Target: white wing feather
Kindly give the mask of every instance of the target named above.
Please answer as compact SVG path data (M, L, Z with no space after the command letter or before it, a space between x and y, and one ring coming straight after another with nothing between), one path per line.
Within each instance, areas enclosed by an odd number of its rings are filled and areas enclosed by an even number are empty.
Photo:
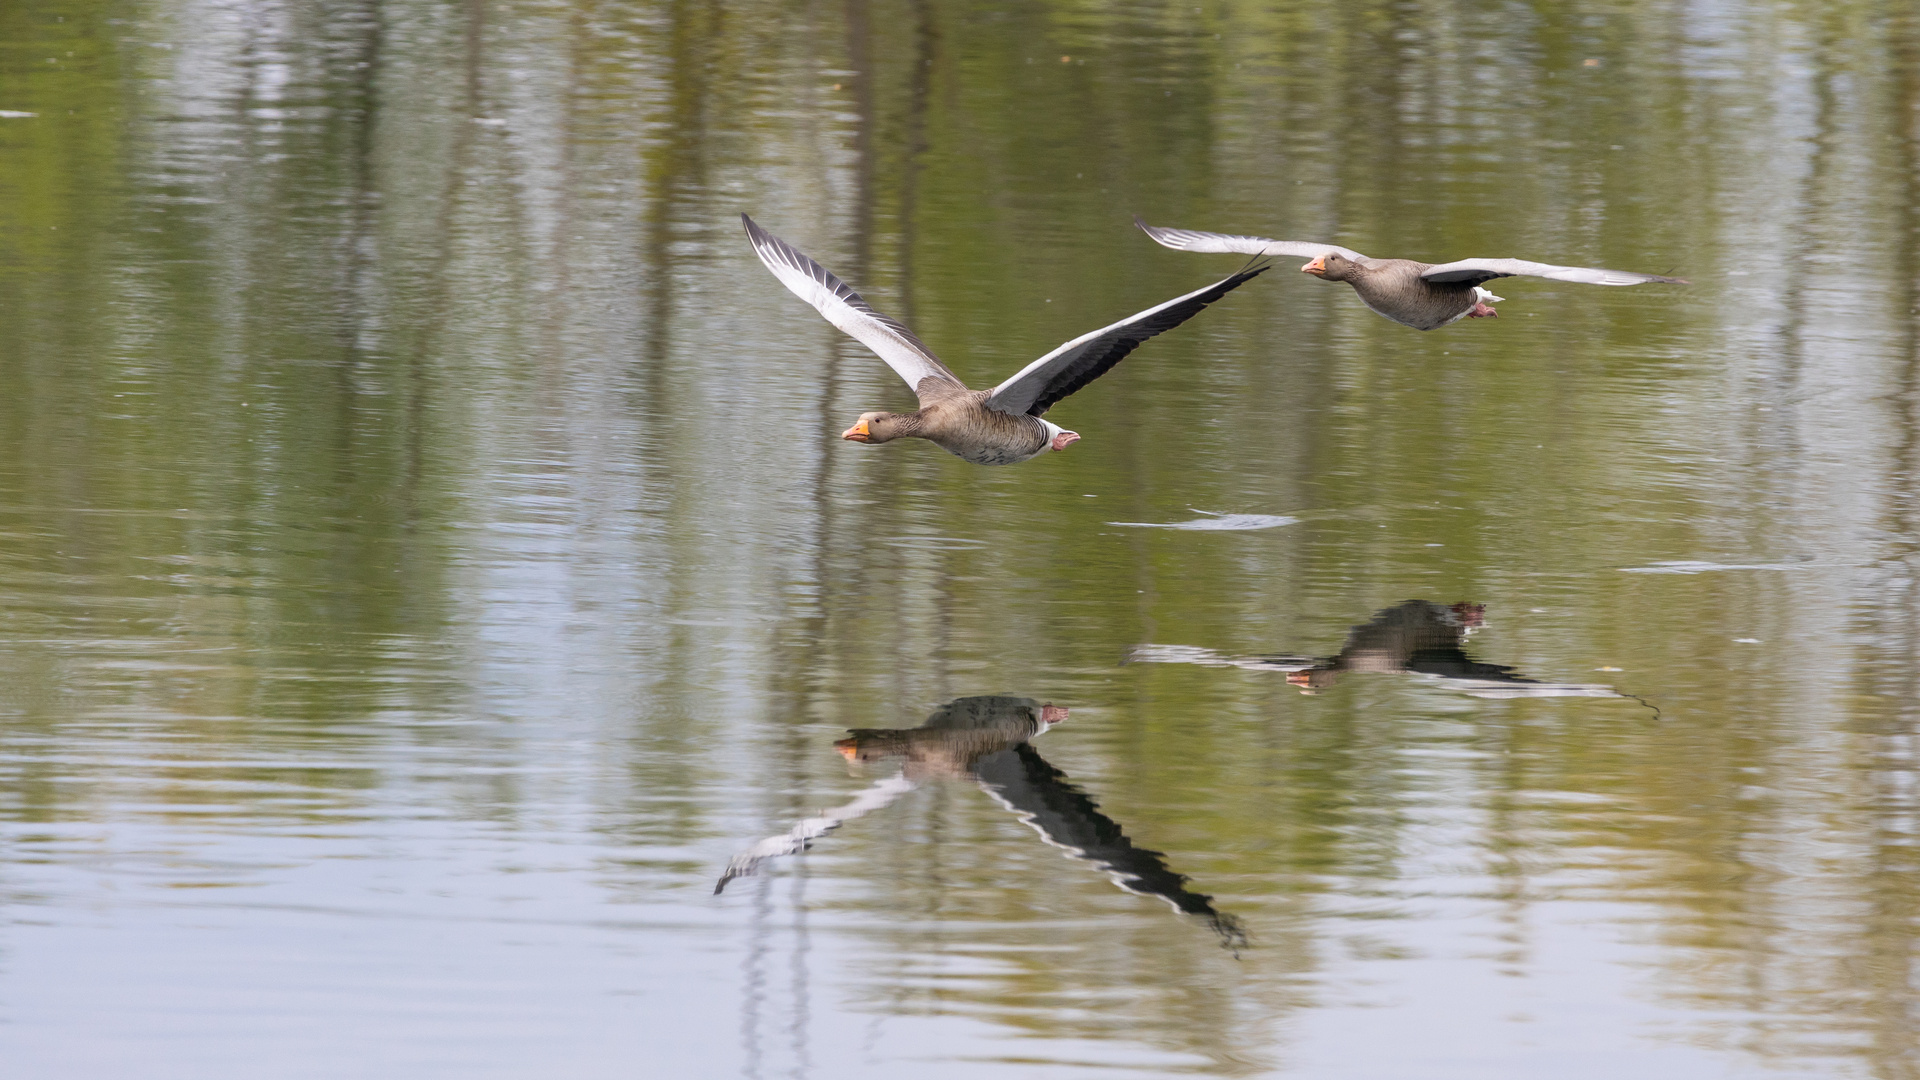
M918 392L923 381L931 377L961 389L965 387L905 325L873 309L860 295L825 268L742 214L748 238L760 260L788 289L814 307L827 321L871 349Z
M1496 277L1529 276L1572 282L1612 286L1628 286L1651 282L1688 284L1684 279L1595 268L1561 266L1516 259L1483 258L1462 260L1433 266L1422 272L1421 276L1428 281L1443 282L1470 280L1489 280Z
M1199 231L1150 226L1136 216L1135 225L1157 242L1172 249L1203 253L1235 253L1256 256L1283 256L1314 257L1325 254L1338 254L1353 262L1364 263L1370 260L1359 253L1336 245L1317 242L1285 241L1247 235L1223 234Z

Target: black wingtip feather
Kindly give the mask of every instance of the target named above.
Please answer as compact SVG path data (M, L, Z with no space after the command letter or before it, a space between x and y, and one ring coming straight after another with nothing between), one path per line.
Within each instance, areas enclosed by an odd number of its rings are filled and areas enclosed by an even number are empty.
M1211 304L1248 281L1271 269L1271 264L1241 271L1190 297L1183 303L1156 313L1152 318L1129 326L1126 333L1113 339L1105 350L1087 355L1059 374L1027 411L1029 415L1039 417L1055 404L1096 379L1116 365L1143 342L1183 323Z

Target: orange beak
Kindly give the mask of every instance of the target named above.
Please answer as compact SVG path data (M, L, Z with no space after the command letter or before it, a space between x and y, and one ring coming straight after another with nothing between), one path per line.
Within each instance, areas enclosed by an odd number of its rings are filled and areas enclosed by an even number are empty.
M851 427L841 434L841 439L867 444L870 440L870 434L867 423L863 421Z
M1316 258L1301 268L1301 272L1312 274L1317 276L1324 275L1326 267L1325 255Z

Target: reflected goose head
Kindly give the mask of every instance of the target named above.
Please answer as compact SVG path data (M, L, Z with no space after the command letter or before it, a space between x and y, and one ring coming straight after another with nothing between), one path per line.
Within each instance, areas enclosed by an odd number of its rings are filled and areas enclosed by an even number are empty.
M1339 671L1326 667L1307 668L1286 673L1286 682L1308 696L1335 684L1339 676Z
M842 433L841 438L848 441L870 444L884 443L903 436L905 417L885 412L862 413L855 424Z
M1336 253L1327 253L1317 257L1302 267L1301 271L1327 280L1340 281L1347 280L1352 270L1356 269L1356 264Z
M1042 423L1047 430L1048 440L1048 448L1053 451L1063 451L1073 443L1079 441L1081 437L1078 433L1062 428L1052 423L1043 420Z
M880 748L870 743L864 744L861 738L857 736L836 740L832 746L850 763L862 763L897 755L897 751L892 748Z

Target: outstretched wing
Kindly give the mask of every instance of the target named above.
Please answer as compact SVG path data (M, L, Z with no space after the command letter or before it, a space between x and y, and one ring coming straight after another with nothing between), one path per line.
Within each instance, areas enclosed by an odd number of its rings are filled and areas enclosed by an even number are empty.
M1647 283L1690 284L1686 279L1594 268L1561 266L1516 259L1466 259L1429 267L1420 276L1431 282L1461 282L1473 284L1507 276L1532 276L1556 280L1610 286L1628 286Z
M817 309L828 321L875 352L918 393L928 378L964 391L965 387L905 325L873 309L861 296L824 267L763 228L743 213L741 217L753 248L763 263L787 288Z
M1158 243L1177 250L1205 253L1235 253L1259 256L1287 256L1312 257L1335 252L1353 262L1364 263L1369 259L1359 253L1339 246L1319 242L1285 241L1246 235L1225 234L1151 226L1136 216L1134 220L1137 227Z
M994 389L987 400L986 405L1004 413L1041 416L1053 405L1105 373L1146 340L1183 323L1216 300L1266 270L1265 266L1233 275L1207 287L1166 302L1107 327L1071 340L1032 363Z

